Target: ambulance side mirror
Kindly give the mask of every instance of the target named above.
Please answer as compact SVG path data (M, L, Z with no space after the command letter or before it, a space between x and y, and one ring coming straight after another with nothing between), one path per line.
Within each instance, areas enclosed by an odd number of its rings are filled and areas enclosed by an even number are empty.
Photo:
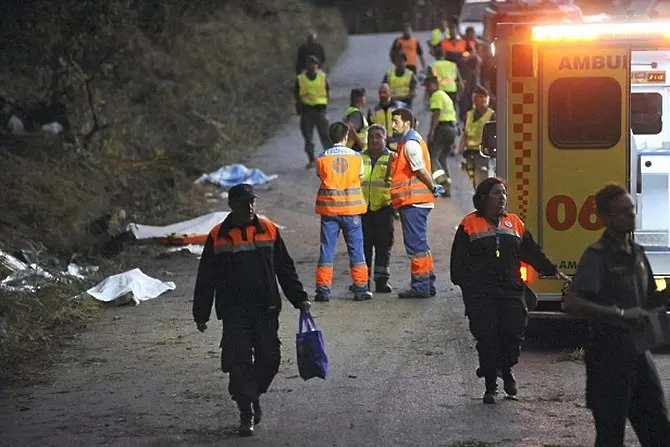
M484 153L491 154L496 154L497 144L496 134L497 132L496 121L492 121L485 124L483 131L482 144L482 149Z

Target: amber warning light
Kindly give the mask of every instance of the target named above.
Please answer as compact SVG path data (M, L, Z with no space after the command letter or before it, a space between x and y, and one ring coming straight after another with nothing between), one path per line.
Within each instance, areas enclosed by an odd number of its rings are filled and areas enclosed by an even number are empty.
M548 25L540 25L532 27L532 40L537 41L572 41L606 39L637 39L649 37L654 38L662 37L665 38L670 38L670 22L629 22L625 23L594 23L586 25L582 24Z

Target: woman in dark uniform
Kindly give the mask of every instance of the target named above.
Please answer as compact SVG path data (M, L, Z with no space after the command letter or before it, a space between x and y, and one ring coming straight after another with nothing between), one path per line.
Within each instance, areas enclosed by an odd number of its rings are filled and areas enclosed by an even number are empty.
M461 288L467 316L479 356L478 377L484 377L486 385L483 399L484 403L494 403L497 390L497 378L499 374L503 378L505 392L510 396L517 395L517 385L511 369L518 361L527 322L528 311L524 295L525 287L520 274L521 261L529 264L541 274L567 279L545 255L519 217L506 211L507 198L505 184L500 178L487 178L479 184L473 197L473 203L476 211L466 216L459 226L453 242L451 257L451 281Z

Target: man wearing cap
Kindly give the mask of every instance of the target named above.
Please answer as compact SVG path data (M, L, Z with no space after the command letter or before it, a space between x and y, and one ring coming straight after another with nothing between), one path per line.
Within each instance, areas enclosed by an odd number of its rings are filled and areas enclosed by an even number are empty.
M439 80L435 77L430 76L424 81L426 94L429 99L431 114L430 130L427 139L431 159L432 175L435 182L442 185L445 189L445 195L449 198L451 181L447 163L447 158L455 142L457 134L457 116L453 101L447 93L439 88Z
M326 150L331 144L328 135L328 121L326 115L326 111L329 100L329 86L326 73L318 69L319 61L317 57L310 54L307 58L307 69L297 76L294 89L296 104L296 112L300 117L300 129L305 142L304 149L308 157L307 169L313 168L315 164L315 159L313 138L314 128L316 127L323 149Z
M259 423L262 417L259 396L267 391L280 366L280 342L278 336L279 315L282 303L277 284L277 279L285 295L294 307L302 312L309 312L310 306L307 295L297 275L294 264L275 224L269 220L255 214L255 195L251 185L239 184L230 189L228 199L231 212L223 222L213 228L207 238L198 269L193 302L193 317L199 331L205 332L214 303L217 317L223 322L221 367L223 371L229 373L229 393L239 408L240 416L239 435L246 436L253 434L254 425Z

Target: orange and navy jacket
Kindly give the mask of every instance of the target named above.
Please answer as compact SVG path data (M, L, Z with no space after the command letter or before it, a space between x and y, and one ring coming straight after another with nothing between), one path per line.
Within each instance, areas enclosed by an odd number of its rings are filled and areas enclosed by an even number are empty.
M233 226L230 214L223 222L212 229L208 236L199 265L194 293L193 316L196 322L209 322L213 302L215 305L217 318L222 319L228 314L242 311L265 312L281 312L281 301L277 280L289 301L297 308L300 302L306 301L308 297L297 275L294 263L290 256L275 224L267 219L255 216L252 222L243 227Z
M541 274L552 275L556 274L557 269L546 256L518 216L511 213L503 213L497 226L477 212L473 212L464 218L458 228L452 245L450 269L452 283L461 287L464 293L481 293L494 296L507 297L522 293L524 288L520 272L521 261L529 264Z

